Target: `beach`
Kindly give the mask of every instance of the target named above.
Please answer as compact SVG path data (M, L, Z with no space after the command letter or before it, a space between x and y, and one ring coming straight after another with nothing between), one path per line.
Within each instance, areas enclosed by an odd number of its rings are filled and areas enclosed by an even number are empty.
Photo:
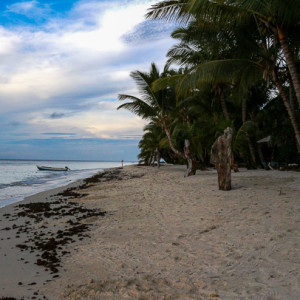
M0 209L0 251L1 259L0 298L9 297L19 299L219 299L299 299L300 291L299 219L300 207L300 172L253 170L242 169L237 173L232 174L232 191L219 191L217 185L217 175L215 170L198 171L195 176L183 178L185 166L170 165L159 168L142 166L129 166L111 169L85 180L81 180L68 186L34 195L21 202Z

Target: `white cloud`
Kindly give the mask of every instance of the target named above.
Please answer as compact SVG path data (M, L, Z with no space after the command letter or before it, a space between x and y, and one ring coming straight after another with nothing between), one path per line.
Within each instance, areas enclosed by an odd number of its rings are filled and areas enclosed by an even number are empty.
M121 104L117 102L101 101L98 105L88 110L74 113L65 111L60 113L64 115L62 118L51 118L52 111L48 110L38 113L32 113L28 123L34 131L34 135L40 138L47 138L43 136L44 132L75 132L78 134L70 138L98 138L119 139L123 139L129 136L142 136L142 129L146 123L144 120L130 114L130 112L123 110L117 111L117 107Z
M30 18L40 18L47 14L50 10L49 5L43 5L38 2L39 1L34 0L32 1L17 2L10 5L7 5L7 8L6 13L12 13L17 14L24 15Z
M35 1L19 2L7 6L7 11L20 14L24 14L33 9L35 9L38 3L38 2L34 0Z
M30 119L28 130L37 134L44 132L77 132L80 136L120 138L127 135L141 134L144 121L125 111L115 111L119 103L109 104L103 100L116 99L118 93L136 94L133 80L128 76L132 70L148 70L153 60L162 66L165 59L165 54L171 43L168 33L160 35L161 39L133 45L127 43L122 39L123 35L132 30L143 21L146 10L154 1L81 1L75 6L66 19L51 18L43 27L35 28L24 28L18 27L9 29L0 27L0 113L5 113L14 122L13 115L21 115L26 122ZM37 1L19 2L9 7L10 12L28 13L39 7ZM67 111L72 112L67 117L56 120L46 118L54 112L63 113ZM27 111L31 112L29 118Z

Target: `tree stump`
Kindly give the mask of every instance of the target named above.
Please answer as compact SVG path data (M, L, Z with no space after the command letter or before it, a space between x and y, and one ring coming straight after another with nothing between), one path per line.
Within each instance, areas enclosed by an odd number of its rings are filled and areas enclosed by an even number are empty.
M210 159L211 163L215 165L217 170L218 176L218 180L219 190L231 190L231 170L232 150L231 146L232 140L232 129L229 127L224 130L224 134L217 139L213 145L211 151L211 157Z

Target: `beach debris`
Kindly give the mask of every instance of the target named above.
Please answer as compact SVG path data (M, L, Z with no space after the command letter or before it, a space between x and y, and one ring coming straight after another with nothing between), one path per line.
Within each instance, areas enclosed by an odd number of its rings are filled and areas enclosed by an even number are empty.
M232 150L231 146L232 138L232 130L229 126L224 130L224 134L221 136L219 136L213 145L211 151L211 163L215 165L217 170L218 176L218 180L219 190L231 190L231 170Z
M207 233L213 230L218 228L219 227L214 225L202 231L200 231L200 234Z
M4 217L15 223L9 226L4 226L0 230L7 231L16 231L12 233L23 238L16 247L21 252L28 252L35 256L34 263L42 268L51 275L51 280L45 280L47 282L59 277L59 271L64 256L70 254L70 244L80 241L91 236L88 233L99 217L105 216L107 212L100 209L91 209L86 207L83 202L79 203L75 200L87 196L82 190L94 185L94 183L105 181L118 180L128 180L145 175L129 175L123 176L120 169L116 168L105 172L99 173L92 177L83 180L81 185L68 189L61 193L45 198L45 201L39 202L22 203L15 206L13 214L5 214ZM34 285L33 281L28 283L20 282L17 285L22 286ZM21 256L19 260L26 264L31 262ZM0 296L0 300L5 299L18 300L11 297L2 298ZM40 297L32 297L32 299L39 298Z
M28 221L23 225L18 226L14 225L13 229L17 229L19 234L23 233L27 234L31 233L31 236L23 243L15 246L22 251L38 252L36 263L38 266L42 266L53 274L58 272L58 268L60 267L61 257L70 253L64 249L65 246L76 241L75 237L81 240L85 237L90 237L86 234L92 224L82 224L81 221L90 219L92 217L101 216L105 216L107 212L97 209L89 209L75 202L67 201L68 197L76 195L77 197L77 193L67 191L65 197L58 200L47 202L38 202L21 204L17 206L21 211L15 212L18 218L23 217L33 219L34 223L43 224L42 226L35 227ZM50 219L63 221L62 225L55 230L53 229L49 232L44 219ZM56 197L60 197L58 194Z

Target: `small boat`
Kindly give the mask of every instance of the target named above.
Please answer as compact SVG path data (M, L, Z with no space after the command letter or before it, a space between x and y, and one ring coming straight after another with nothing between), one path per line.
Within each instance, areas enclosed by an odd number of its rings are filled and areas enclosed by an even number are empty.
M41 166L37 165L38 170L45 171L68 171L70 170L67 166L63 168L49 167L45 166Z

